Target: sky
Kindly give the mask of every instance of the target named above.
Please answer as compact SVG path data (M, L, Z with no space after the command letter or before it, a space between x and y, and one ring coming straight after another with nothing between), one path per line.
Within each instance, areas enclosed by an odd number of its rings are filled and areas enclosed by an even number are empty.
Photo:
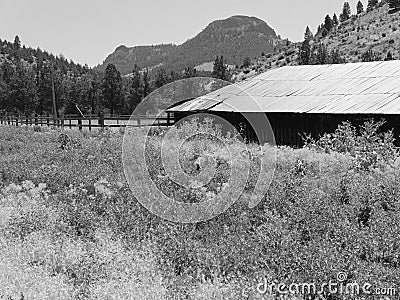
M65 1L55 0L0 0L0 39L12 41L17 34L23 45L35 48L39 47L56 55L63 54L66 58L82 64L87 64L92 67L100 63L120 45L130 46L169 43L180 44L193 37L203 29L211 22L218 19L224 19L233 15L245 15L258 17L263 20L274 29L283 38L287 38L292 41L299 41L303 39L304 32L307 24L314 33L318 25L322 23L326 15L336 13L338 17L343 6L344 0L205 0L198 1L182 0L69 0ZM354 13L358 0L348 0ZM361 0L366 8L367 0Z

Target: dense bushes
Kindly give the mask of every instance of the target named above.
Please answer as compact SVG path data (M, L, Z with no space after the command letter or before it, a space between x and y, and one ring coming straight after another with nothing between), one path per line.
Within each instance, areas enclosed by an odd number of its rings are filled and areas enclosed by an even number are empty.
M346 122L335 132L309 144L307 148L296 150L282 146L277 150L275 176L261 203L251 210L248 206L250 187L231 208L212 220L195 224L176 224L162 220L146 211L132 195L124 178L120 150L122 139L119 133L95 134L69 132L73 137L81 141L82 147L62 150L57 140L58 132L36 132L31 129L0 127L0 175L1 237L0 263L7 273L0 275L0 294L26 298L56 298L124 299L262 299L255 287L265 278L287 283L315 282L320 284L334 278L339 271L347 274L349 281L368 282L376 286L394 287L400 275L399 268L399 186L400 171L397 164L397 149L393 146L391 133L379 133L377 124L369 122L358 130ZM181 163L189 174L197 174L193 163L207 155L221 155L220 147L208 146L192 139L182 149ZM227 179L230 160L225 158L216 177L202 194L195 186L180 195L182 201L203 201L210 191L217 195ZM153 178L168 191L174 186L159 177L162 168L158 152L161 136L150 137L148 156ZM184 128L176 131L175 142L199 131L201 126L186 124ZM268 147L254 148L255 155L270 155ZM50 291L46 297L39 293L45 284ZM249 164L249 157L239 155L238 160ZM240 141L225 139L234 146ZM263 160L250 161L253 167ZM257 177L256 167L249 176ZM210 133L218 135L215 128Z

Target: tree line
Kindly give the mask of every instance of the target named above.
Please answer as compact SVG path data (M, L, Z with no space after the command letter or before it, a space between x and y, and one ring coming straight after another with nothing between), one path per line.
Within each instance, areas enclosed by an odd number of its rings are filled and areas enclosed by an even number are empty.
M345 63L347 59L341 57L338 49L331 49L329 52L326 45L320 42L316 43L314 40L314 36L309 27L307 25L304 36L304 40L299 47L298 63L301 65L320 64L332 64ZM324 21L317 29L316 36L326 37L331 32L337 29L340 24L346 22L350 19L359 17L360 14L364 13L364 4L359 0L356 6L356 15L352 15L349 2L344 2L342 10L338 18L334 13L332 19L329 14L325 17ZM389 5L389 14L400 10L400 0L381 0L380 2L377 0L368 0L366 12L369 12L386 3ZM386 57L382 58L376 53L371 50L367 50L361 57L363 62L386 60L392 60L393 57L390 51L387 53Z
M82 66L71 61L67 61L62 55L56 56L40 49L27 48L21 45L20 39L16 35L14 42L0 41L0 111L11 113L29 114L33 113L44 114L53 112L53 90L55 95L55 104L57 112L66 114L89 113L96 114L102 112L125 114L130 114L141 101L154 90L168 83L185 78L208 75L227 80L231 78L223 57L217 58L214 64L214 72L210 74L199 73L194 67L187 66L182 72L168 71L162 67L151 71L147 68L143 69L136 65L128 76L122 76L114 64L108 64L104 72L93 70L86 65Z

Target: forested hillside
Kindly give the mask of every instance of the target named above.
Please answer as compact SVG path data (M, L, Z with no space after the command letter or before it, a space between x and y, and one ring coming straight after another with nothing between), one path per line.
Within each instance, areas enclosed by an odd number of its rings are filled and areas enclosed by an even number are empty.
M103 111L110 113L131 114L134 109L149 93L165 84L179 79L204 75L227 80L231 80L231 73L227 71L225 61L221 56L216 59L213 73L205 73L197 72L193 67L186 67L183 72L166 71L163 67L152 70L134 65L129 76L122 76L114 64L108 64L104 71L94 70L71 61L67 61L62 55L56 56L40 49L33 49L22 46L20 39L16 36L14 42L0 41L0 112L24 114L38 113L40 114L53 113L54 109L53 98L53 88L56 109L57 113L75 114L82 113L96 113Z
M252 60L248 67L241 70L238 78L242 79L267 70L287 65L312 64L322 64L400 59L400 15L399 10L400 0L369 0L367 1L359 1L355 7L351 7L348 2L344 2L342 11L320 17L322 22L314 32L307 26L305 30L303 43L290 43L274 52L260 56Z
M154 68L163 66L165 69L180 72L187 66L195 67L204 63L213 61L216 55L223 55L228 64L237 65L241 65L246 57L252 58L257 57L263 52L268 53L282 46L287 41L282 41L272 28L263 21L255 17L241 16L233 16L223 20L217 20L211 23L197 35L178 46L173 44L149 46L140 46L129 48L125 46L120 46L111 54L106 58L103 64L96 68L103 71L108 63L116 64L118 70L123 74L130 74L135 63L143 67Z

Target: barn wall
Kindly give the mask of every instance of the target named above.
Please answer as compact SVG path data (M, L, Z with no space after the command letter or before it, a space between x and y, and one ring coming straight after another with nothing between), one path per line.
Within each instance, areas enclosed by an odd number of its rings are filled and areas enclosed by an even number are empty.
M326 114L282 113L266 113L275 137L275 141L277 145L285 145L299 147L303 146L303 141L302 137L304 133L311 134L313 138L317 138L325 133L333 132L343 121L349 121L356 126L363 124L367 120L373 119L377 121L381 120L382 118L386 120L386 124L382 127L382 131L387 131L393 129L394 135L396 139L396 144L400 145L400 115L366 115L344 114ZM206 111L209 113L217 115L223 118L235 126L239 130L244 129L245 138L250 141L259 142L254 131L248 123L245 117L241 113L221 112L216 112ZM192 114L191 112L174 112L175 123L183 118ZM265 143L268 139L269 132L267 128L261 130L263 133L261 143ZM251 113L255 115L260 113Z

